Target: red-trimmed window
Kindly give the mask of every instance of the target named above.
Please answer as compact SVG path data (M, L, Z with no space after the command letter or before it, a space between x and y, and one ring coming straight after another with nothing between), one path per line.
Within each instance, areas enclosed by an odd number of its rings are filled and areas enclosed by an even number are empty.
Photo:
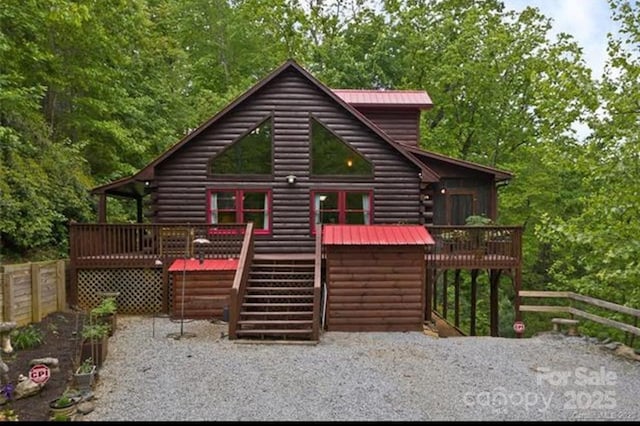
M371 224L373 209L373 195L372 191L352 191L318 190L311 193L311 217L312 233L315 233L315 228L317 224Z
M237 223L243 223L254 222L254 230L256 234L266 234L270 233L271 227L271 190L243 189L225 189L223 190L208 190L208 201L207 216L210 223L214 224Z

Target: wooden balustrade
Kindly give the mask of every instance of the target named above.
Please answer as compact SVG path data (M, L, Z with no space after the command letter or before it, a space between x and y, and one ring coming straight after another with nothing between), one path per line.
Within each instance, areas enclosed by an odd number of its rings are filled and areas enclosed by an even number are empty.
M316 233L315 248L314 271L314 290L313 323L312 340L319 340L320 332L320 317L322 297L322 226L317 224Z
M458 268L477 267L475 268L491 267L495 268L500 267L508 268L519 265L522 257L522 227L504 226L450 226L428 225L427 229L435 241L435 245L430 247L427 256L431 263L437 267Z
M246 229L235 276L230 295L229 318L229 339L237 339L237 327L240 316L241 306L244 296L254 255L253 221L246 225Z
M246 224L84 224L71 223L70 228L70 261L74 268L145 267L155 267L158 260L164 261L170 258L197 257L201 255L205 258L218 258L239 257L245 233ZM207 240L207 244L197 244L198 240L203 238Z

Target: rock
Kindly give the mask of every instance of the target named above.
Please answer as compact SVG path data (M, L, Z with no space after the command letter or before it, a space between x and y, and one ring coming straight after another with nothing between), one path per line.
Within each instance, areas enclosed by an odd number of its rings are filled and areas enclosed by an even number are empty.
M77 412L80 414L85 415L91 413L95 408L95 404L89 401L85 401L80 403L77 406Z
M14 395L14 399L20 399L28 397L39 393L44 386L44 384L38 384L29 379L23 381L18 383L15 388Z
M591 343L596 344L600 343L599 339L596 337L590 337L589 340Z
M602 344L605 345L613 341L612 340L612 339L608 337L606 338L603 340L602 339Z
M56 358L51 357L47 357L45 358L40 358L31 360L29 365L32 367L33 366L39 364L43 364L47 366L51 371L52 372L58 372L60 371L59 366L59 360Z
M612 342L604 345L605 348L611 350L616 350L620 344L621 343L616 342Z
M616 354L633 360L640 361L640 355L638 355L634 349L625 345L620 345L619 347L614 350Z

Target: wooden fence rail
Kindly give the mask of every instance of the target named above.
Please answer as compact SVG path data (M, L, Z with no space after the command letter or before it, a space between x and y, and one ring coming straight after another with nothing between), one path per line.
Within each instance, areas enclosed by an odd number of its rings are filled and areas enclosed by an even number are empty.
M519 297L544 298L552 298L565 299L570 301L577 301L601 308L629 315L640 319L640 309L631 308L606 301L570 292L560 291L519 291ZM572 306L521 305L520 306L520 312L537 312L560 313L566 313L577 316L605 325L612 327L640 336L640 328L583 311Z
M39 322L50 313L65 309L66 305L65 274L65 260L50 261L0 266L0 301L1 317L3 321L15 321L19 327L32 323Z

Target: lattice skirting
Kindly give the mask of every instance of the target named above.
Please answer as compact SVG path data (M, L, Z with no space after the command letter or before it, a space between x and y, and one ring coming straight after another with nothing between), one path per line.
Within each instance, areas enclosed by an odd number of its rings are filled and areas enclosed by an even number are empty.
M161 313L163 302L162 269L102 269L78 270L78 304L81 309L88 310L98 305L101 301L100 292L119 292L117 299L118 313L131 314Z

